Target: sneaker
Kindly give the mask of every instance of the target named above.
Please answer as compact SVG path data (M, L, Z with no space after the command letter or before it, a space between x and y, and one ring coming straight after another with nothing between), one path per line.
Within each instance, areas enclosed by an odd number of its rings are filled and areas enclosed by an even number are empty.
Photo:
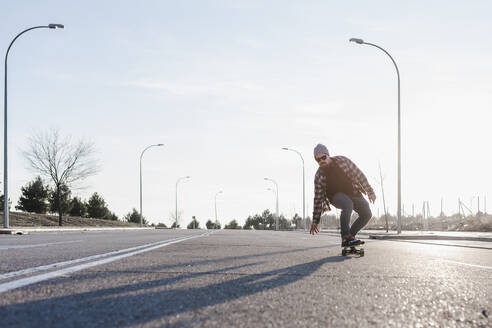
M361 240L357 239L352 235L349 235L347 238L343 239L342 243L342 247L348 247L355 246L359 245L363 243Z

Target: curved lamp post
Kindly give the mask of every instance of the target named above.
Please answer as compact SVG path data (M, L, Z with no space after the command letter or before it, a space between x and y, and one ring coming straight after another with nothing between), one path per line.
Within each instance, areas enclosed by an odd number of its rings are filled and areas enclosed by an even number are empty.
M217 195L221 194L222 193L224 192L222 191L220 191L216 193L215 196L215 215L216 227L218 226L217 215Z
M348 41L353 42L359 44L363 44L375 47L379 49L389 56L395 67L397 75L398 91L398 186L397 197L398 201L397 210L397 231L399 235L401 232L401 125L400 102L400 75L398 67L395 61L391 55L387 51L381 47L377 45L363 41L363 39L356 38L352 38Z
M298 151L290 148L284 147L283 146L282 150L286 150L295 152L296 153L300 156L302 163L302 169L303 187L302 191L303 195L303 217L302 217L304 224L304 230L308 229L306 228L307 222L306 224L305 207L305 175L304 160L302 154Z
M275 219L276 230L279 230L279 226L278 228L279 223L278 220L279 220L279 216L278 199L278 186L277 182L272 179L264 177L266 178L263 179L269 181L273 182L276 188L276 221Z
M159 144L157 144L151 145L145 148L142 152L140 156L140 227L144 226L143 225L143 221L142 204L142 158L146 150L152 147L163 146L165 145L161 143Z
M184 176L186 177L181 177L177 180L176 185L176 189L175 187L176 192L175 197L176 201L175 216L175 227L177 230L178 226L178 191L177 193L178 188L178 184L181 180L185 179L189 179L191 177L189 176Z
M11 42L6 52L5 59L4 82L4 228L9 228L9 219L8 196L8 169L7 165L8 161L7 142L7 85L7 69L8 55L11 48L14 42L23 34L31 30L43 28L56 29L65 27L61 24L50 24L46 26L37 26L29 28L19 33Z

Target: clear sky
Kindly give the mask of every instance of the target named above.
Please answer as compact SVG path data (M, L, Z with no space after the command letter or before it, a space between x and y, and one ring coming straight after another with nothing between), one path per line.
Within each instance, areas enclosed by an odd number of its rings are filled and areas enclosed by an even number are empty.
M307 209L312 212L313 178L317 168L312 151L317 142L326 144L332 155L347 155L364 171L379 197L372 211L382 210L378 163L382 166L386 199L391 213L396 213L397 169L397 74L388 56L374 47L349 43L349 38L358 37L385 48L395 58L401 73L402 143L402 199L407 213L413 205L420 211L423 201L429 201L432 213L438 214L442 196L446 214L456 213L458 196L476 211L478 195L482 212L484 196L489 195L488 213L492 211L490 137L492 97L492 44L490 40L492 3L488 1L254 1L36 1L2 1L0 5L0 51L4 54L15 35L28 27L53 23L65 24L65 30L33 30L20 37L9 52L9 194L15 206L22 186L34 178L21 154L31 133L58 127L62 135L94 140L102 172L84 182L74 194L87 199L96 190L119 217L139 206L139 155L146 146L163 142L165 146L148 149L143 158L143 214L153 222L171 223L170 217L175 208L175 186L178 178L189 175L192 179L180 182L178 204L186 225L194 214L201 223L214 218L214 197L217 192L218 219L224 224L235 218L242 224L248 215L275 208L275 195L266 189L274 186L263 178L268 177L278 182L280 212L290 218L295 212L302 213L302 169L300 156L280 149L286 146L300 151L305 159Z

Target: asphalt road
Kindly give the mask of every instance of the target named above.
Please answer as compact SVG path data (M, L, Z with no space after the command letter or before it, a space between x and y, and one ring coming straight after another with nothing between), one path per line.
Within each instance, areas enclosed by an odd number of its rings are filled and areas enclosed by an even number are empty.
M0 236L0 327L345 327L429 327L492 327L492 243L456 241L396 241L366 240L364 257L342 256L339 237L326 234L314 236L299 232L245 231L223 231L152 230L123 232L34 233L22 236Z

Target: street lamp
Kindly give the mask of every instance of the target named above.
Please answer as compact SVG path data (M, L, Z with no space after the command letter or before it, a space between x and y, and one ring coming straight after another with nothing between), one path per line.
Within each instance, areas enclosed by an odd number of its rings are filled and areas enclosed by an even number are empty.
M7 135L7 67L8 55L11 48L14 42L23 34L31 30L42 28L56 29L65 27L61 24L50 24L46 26L37 26L29 28L23 31L16 36L11 42L7 50L5 57L4 82L4 228L9 228L9 219L8 196L8 169L7 165L8 161Z
M157 144L151 145L145 148L142 152L140 158L140 227L144 226L143 225L143 221L142 204L142 158L146 150L152 147L163 146L165 145L161 143L159 144Z
M175 215L175 227L177 230L178 226L178 192L177 194L178 184L179 182L184 179L188 179L191 177L189 176L184 176L186 177L181 177L177 180L176 185L176 189L175 187L176 193L176 198L175 196L176 202Z
M304 160L302 155L299 151L285 147L283 147L282 150L292 151L296 153L300 156L302 163L302 168L303 186L303 203L302 201L303 207L303 215L304 229L306 232L307 226L306 228L307 222L306 224L305 207L305 175Z
M215 214L216 228L218 227L217 212L217 204L216 199L217 201L217 195L222 193L222 191L220 191L216 193L215 196Z
M365 42L361 39L357 38L351 38L348 42L354 42L358 44L363 44L375 47L379 49L389 56L395 67L397 75L398 89L398 165L398 187L397 196L398 200L397 213L397 231L399 235L401 232L401 127L400 94L400 76L398 66L393 58L386 50L379 46L371 43Z
M264 180L270 181L274 183L276 188L276 219L275 223L277 232L279 229L278 224L279 226L279 221L278 223L279 217L278 200L278 186L277 182L272 179L268 178L265 177Z

